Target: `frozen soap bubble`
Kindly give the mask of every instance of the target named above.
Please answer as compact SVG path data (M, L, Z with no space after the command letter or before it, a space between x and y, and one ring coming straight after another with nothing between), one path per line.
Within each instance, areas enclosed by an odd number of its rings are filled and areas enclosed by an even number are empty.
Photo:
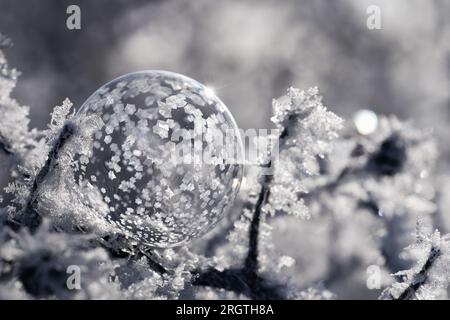
M206 233L223 217L233 202L241 182L243 149L238 129L232 116L222 101L207 87L194 80L179 74L162 71L144 71L124 75L99 88L83 105L74 118L80 122L79 130L89 135L90 146L84 151L80 150L73 163L75 184L86 190L90 190L101 199L104 210L100 214L117 229L138 241L150 246L163 248L175 246ZM97 117L97 128L84 128L82 120Z

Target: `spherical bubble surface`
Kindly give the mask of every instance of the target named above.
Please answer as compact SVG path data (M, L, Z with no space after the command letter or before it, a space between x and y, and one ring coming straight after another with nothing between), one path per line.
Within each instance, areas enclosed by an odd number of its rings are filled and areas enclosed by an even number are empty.
M89 97L75 116L75 120L96 116L101 124L91 133L92 144L88 153L83 153L74 158L74 179L77 185L87 187L100 196L105 209L102 214L109 223L136 240L150 246L163 248L176 246L206 233L222 218L233 203L241 181L243 151L238 129L230 113L224 104L209 88L190 78L174 73L162 71L144 71L124 75L104 85ZM79 130L84 131L82 120Z

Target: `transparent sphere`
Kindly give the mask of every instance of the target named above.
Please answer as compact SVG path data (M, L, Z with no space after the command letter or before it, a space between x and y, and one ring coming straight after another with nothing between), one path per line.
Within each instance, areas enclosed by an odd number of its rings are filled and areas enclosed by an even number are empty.
M99 194L107 209L104 215L107 221L132 238L154 247L168 247L175 246L206 233L223 217L233 202L241 182L243 149L238 129L232 116L222 101L208 88L194 80L179 74L162 71L144 71L124 75L99 88L83 105L76 115L75 119L97 118L100 123L90 135L92 143L89 153L80 154L76 160L75 180L78 185L88 186Z

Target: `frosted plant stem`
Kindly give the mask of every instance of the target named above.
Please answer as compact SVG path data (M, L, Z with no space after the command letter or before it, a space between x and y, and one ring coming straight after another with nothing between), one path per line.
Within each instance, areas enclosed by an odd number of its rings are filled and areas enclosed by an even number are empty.
M258 199L255 206L255 210L252 219L249 232L249 250L245 262L244 269L251 274L256 274L258 269L258 244L259 228L261 217L262 209L263 205L267 202L270 195L270 186L273 180L273 174L263 176L261 184L261 190L259 194ZM288 126L286 126L281 133L278 140L279 147L278 145L279 150L281 150L285 143L286 139L288 135ZM273 164L272 157L274 152L270 152L266 167L271 167ZM290 117L288 123L292 122L292 117Z
M138 259L142 256L145 256L147 259L149 267L153 270L157 272L162 275L168 273L168 272L164 267L164 266L155 260L152 256L152 251L150 250L139 249L139 250L138 254L136 258Z
M244 265L244 274L246 274L251 287L256 288L260 279L257 274L258 268L258 256L259 230L263 206L267 202L270 195L270 186L273 180L273 174L263 176L261 183L261 189L256 203L254 212L250 226L249 235L249 250ZM280 150L284 145L288 133L288 127L286 126L280 135L278 141ZM271 167L273 164L272 157L274 152L270 152L266 167Z
M428 274L429 270L433 267L433 265L436 260L441 254L441 250L433 246L430 251L429 255L421 270L415 275L413 280L411 283L396 299L391 295L391 298L395 300L410 300L414 298L417 292L421 286L425 284L428 279Z
M276 288L273 288L265 283L264 279L258 276L258 249L259 229L261 218L263 205L267 202L270 194L270 186L273 180L273 175L264 175L261 181L261 189L255 207L249 231L249 248L243 269L229 269L222 271L211 269L200 274L198 278L194 281L193 285L206 285L233 291L239 293L243 293L254 299L282 299L283 297L277 292ZM280 148L284 145L288 134L287 125L280 135L278 142ZM266 166L270 168L273 164L272 157L272 153L270 153Z
M261 190L256 204L254 213L252 219L249 232L249 247L248 254L246 258L244 269L250 273L256 273L258 264L258 240L260 220L261 220L262 207L267 201L270 194L270 185L273 179L273 175L267 175L263 178ZM268 167L272 166L271 165L272 161L269 161Z
M37 202L37 196L39 191L40 185L44 182L52 167L56 165L55 160L57 160L59 156L60 151L68 140L74 133L74 129L71 124L67 123L63 127L59 136L53 147L50 151L48 155L47 159L44 165L36 176L36 177L31 188L29 199L25 207L24 212L22 218L22 223L28 227L31 231L35 231L40 224L42 219L36 208Z

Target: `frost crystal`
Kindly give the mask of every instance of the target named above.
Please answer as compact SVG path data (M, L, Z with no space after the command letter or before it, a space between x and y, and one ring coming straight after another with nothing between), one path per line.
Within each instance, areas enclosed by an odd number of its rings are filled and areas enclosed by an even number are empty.
M31 139L35 136L28 131L29 118L28 120L29 107L19 105L17 101L10 96L10 95L16 84L19 73L17 70L9 68L5 57L2 51L0 50L0 112L1 116L0 121L0 152L8 154L15 154L24 158L28 151L28 144L34 145L37 143ZM0 49L5 46L9 43L9 40L0 34Z

